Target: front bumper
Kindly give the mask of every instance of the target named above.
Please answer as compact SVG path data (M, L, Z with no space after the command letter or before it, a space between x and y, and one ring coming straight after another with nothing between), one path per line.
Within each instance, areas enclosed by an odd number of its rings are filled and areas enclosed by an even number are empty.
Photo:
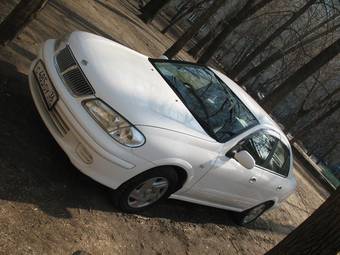
M56 69L54 57L55 40L49 40L44 43L39 53L37 60L33 61L29 76L29 80L30 90L36 107L40 115L48 129L57 142L65 152L71 161L79 170L93 179L111 188L115 189L123 183L134 176L155 166L152 163L138 157L132 152L133 149L126 147L116 142L106 134L88 114L81 104L81 100L92 97L77 98L73 97L65 87ZM47 109L33 72L33 68L38 60L42 60L50 78L59 96L59 99L51 111Z

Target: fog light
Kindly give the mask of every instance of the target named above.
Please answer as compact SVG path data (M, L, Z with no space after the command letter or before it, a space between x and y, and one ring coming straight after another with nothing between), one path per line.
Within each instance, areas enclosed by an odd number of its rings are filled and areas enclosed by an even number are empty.
M83 162L87 164L91 164L93 162L93 158L91 154L88 151L82 144L78 144L78 146L76 148L76 152L79 157Z

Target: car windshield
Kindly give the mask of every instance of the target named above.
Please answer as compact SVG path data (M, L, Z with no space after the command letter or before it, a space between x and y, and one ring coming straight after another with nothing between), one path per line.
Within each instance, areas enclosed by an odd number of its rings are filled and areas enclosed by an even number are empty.
M217 141L222 143L227 141L233 137L252 127L259 123L254 116L224 82L217 77L213 71L206 67L200 65L174 61L152 60L152 62L162 76L181 99L205 131Z

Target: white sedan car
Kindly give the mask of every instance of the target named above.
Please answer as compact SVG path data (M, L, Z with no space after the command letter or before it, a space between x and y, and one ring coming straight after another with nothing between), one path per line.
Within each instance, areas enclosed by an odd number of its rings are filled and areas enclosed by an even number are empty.
M44 43L31 67L29 78L30 90L37 109L50 132L75 166L82 172L98 182L112 189L113 199L117 207L128 212L138 212L168 197L238 212L237 221L241 224L249 223L286 198L295 190L296 182L292 170L292 154L290 144L282 131L257 103L236 84L223 74L209 67L187 62L162 59L153 59L105 38L85 32L76 31L59 40L50 39Z

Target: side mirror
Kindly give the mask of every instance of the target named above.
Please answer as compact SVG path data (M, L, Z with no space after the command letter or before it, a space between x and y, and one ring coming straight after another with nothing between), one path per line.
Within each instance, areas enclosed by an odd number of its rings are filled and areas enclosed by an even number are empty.
M238 161L241 165L248 169L250 169L254 168L255 164L255 162L254 158L250 155L248 151L244 150L237 152L234 155L234 159Z

